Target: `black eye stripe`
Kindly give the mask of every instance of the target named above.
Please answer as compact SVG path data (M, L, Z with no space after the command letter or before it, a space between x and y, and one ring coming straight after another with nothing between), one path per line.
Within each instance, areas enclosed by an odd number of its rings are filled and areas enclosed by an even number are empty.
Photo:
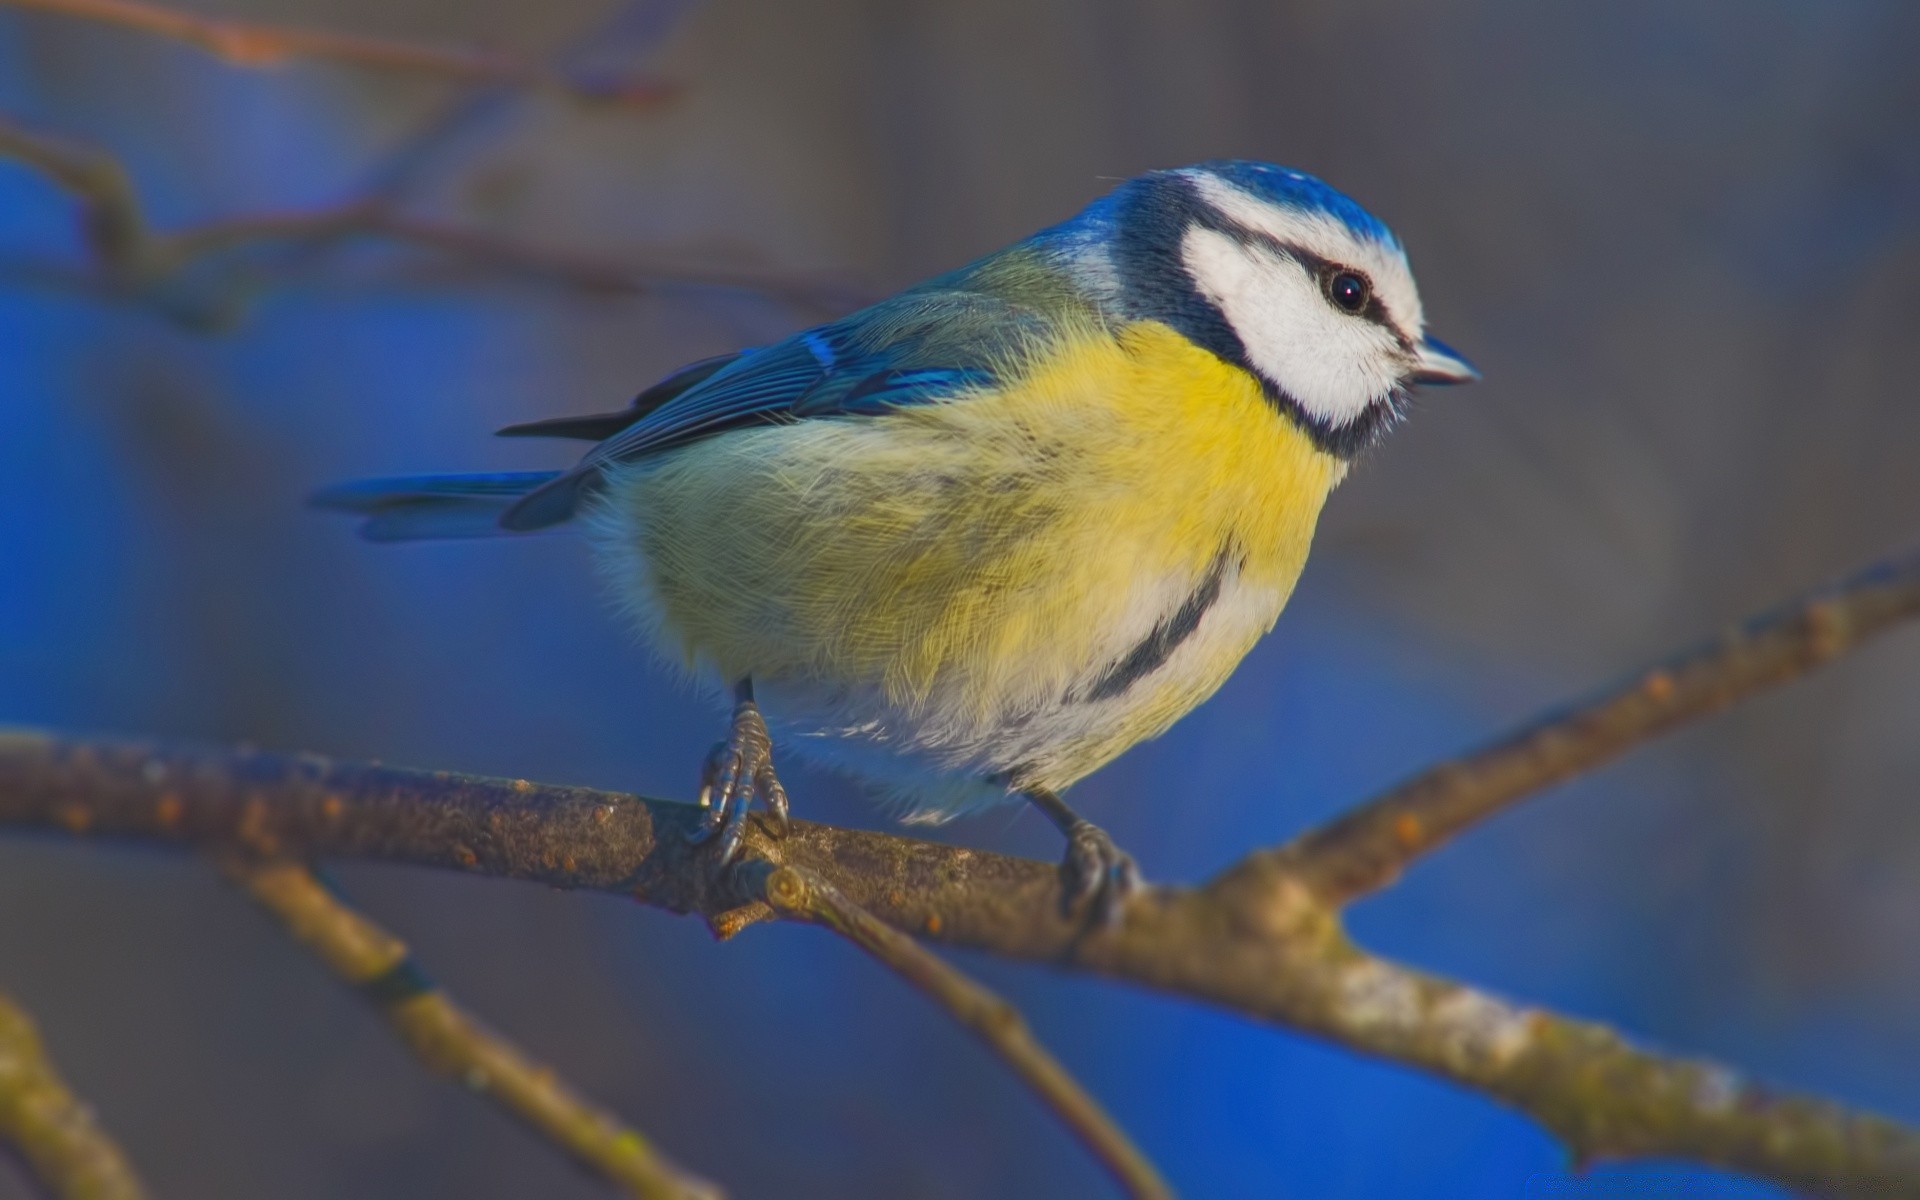
M1237 226L1225 230L1244 244L1257 245L1279 256L1296 262L1314 278L1317 286L1325 287L1324 281L1339 273L1350 272L1368 280L1367 272L1340 264L1294 243L1285 242L1266 233ZM1386 330L1403 349L1412 351L1413 343L1393 322L1369 281L1367 302L1357 311L1340 310L1349 315L1366 320Z

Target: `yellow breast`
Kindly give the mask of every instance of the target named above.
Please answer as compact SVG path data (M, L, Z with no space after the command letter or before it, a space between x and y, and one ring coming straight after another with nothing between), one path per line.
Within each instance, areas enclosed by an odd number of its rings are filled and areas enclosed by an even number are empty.
M813 681L819 694L872 696L895 723L918 721L920 742L957 745L993 738L997 723L1032 719L1139 640L1225 553L1234 561L1237 582L1271 609L1185 669L1177 687L1145 688L1122 722L1076 759L1105 759L1164 727L1213 690L1278 612L1302 567L1323 499L1345 470L1267 403L1254 379L1155 322L1073 338L1035 355L998 388L872 417L810 421L726 433L614 471L593 526L619 583L671 648L734 679ZM833 716L843 729L860 723L852 710Z

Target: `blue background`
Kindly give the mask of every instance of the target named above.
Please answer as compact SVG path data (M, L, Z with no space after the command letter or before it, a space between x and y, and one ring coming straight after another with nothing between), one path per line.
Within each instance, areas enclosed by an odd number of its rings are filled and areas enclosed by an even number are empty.
M409 208L603 259L789 271L890 289L1026 234L1139 170L1230 154L1317 171L1389 220L1410 248L1435 330L1481 364L1483 385L1433 396L1334 498L1301 590L1277 630L1204 709L1078 788L1075 799L1163 880L1196 880L1407 773L1745 614L1920 538L1920 418L1910 364L1920 305L1920 10L1893 2L1304 4L1046 1L659 4L239 0L199 11L652 67L686 85L675 106L652 112L496 97L424 149L417 132L466 102L445 84L308 64L248 73L141 34L0 11L0 112L113 151L157 226L336 202L386 179ZM379 473L559 465L567 449L487 437L505 422L613 407L679 362L777 336L826 312L717 287L602 296L370 240L224 257L141 301L86 288L73 200L14 163L0 170L0 721L202 738L685 796L722 719L652 663L611 613L579 546L565 539L383 549L301 506L316 485ZM1516 810L1353 911L1356 934L1380 951L1795 1085L1920 1121L1920 639L1907 631L1824 673ZM855 951L816 930L764 927L717 946L699 924L610 899L359 865L333 875L465 1002L738 1196L1096 1196L1106 1184L1047 1115L947 1019ZM419 1072L376 1019L195 861L130 850L19 838L0 843L0 986L36 1012L60 1061L165 1196L591 1196L600 1189L476 1100ZM1192 1197L1772 1196L1766 1187L1665 1163L1562 1177L1563 1153L1531 1122L1455 1087L1182 1001L969 957ZM970 819L938 836L1053 859L1058 839L1030 814ZM787 763L798 811L820 821L880 824L854 788Z

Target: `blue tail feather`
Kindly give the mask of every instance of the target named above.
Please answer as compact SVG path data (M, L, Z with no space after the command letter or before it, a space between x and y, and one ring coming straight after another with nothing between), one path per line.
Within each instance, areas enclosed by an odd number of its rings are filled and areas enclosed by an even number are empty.
M365 516L360 534L373 542L504 536L517 531L502 527L499 516L521 498L561 475L556 470L481 474L415 476L364 480L324 489L310 497L315 507Z

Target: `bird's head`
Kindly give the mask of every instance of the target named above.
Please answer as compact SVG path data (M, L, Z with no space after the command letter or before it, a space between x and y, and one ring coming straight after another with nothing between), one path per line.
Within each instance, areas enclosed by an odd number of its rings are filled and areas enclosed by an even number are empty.
M1479 377L1466 359L1426 334L1421 303L1403 248L1388 228L1349 198L1310 175L1266 163L1231 160L1148 174L1125 185L1102 204L1106 285L1129 317L1164 321L1198 344L1256 375L1270 399L1297 422L1322 449L1347 458L1358 452L1398 419L1411 386L1465 383Z

